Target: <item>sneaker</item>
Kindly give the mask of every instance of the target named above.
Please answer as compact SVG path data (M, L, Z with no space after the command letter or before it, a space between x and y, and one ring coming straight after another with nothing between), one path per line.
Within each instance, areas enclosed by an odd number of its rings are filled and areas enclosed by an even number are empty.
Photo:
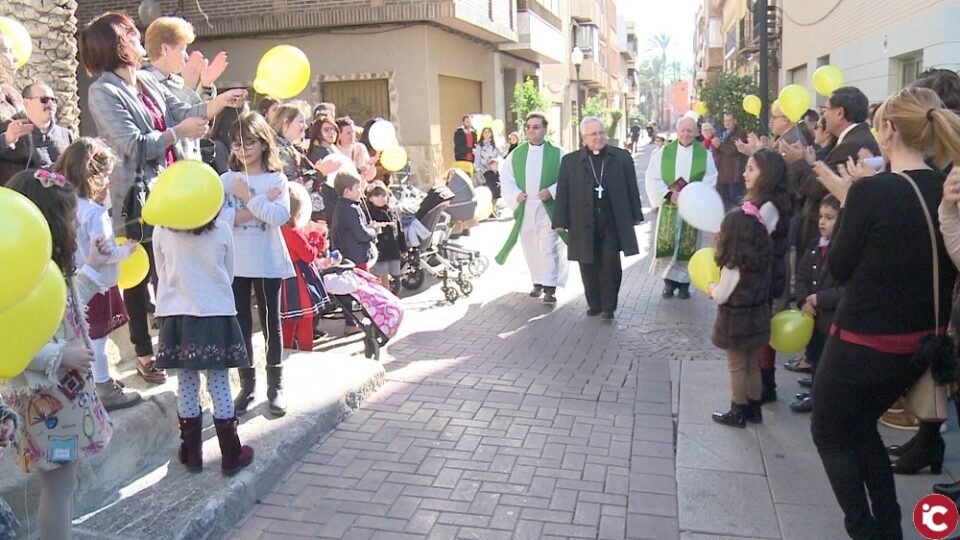
M102 383L96 383L96 392L105 409L109 412L127 408L136 405L142 401L142 397L139 393L125 390L122 384L112 378L106 382Z
M789 371L800 373L810 373L812 368L809 363L807 363L805 356L801 356L787 361L782 366Z
M613 312L603 312L602 315L602 319L606 321L612 321L616 318Z
M678 289L677 294L677 298L682 299L690 299L689 286L681 285Z
M529 296L535 298L540 296L543 292L543 288L541 285L537 285L535 284L532 289L529 293Z
M542 298L542 302L548 304L553 304L557 302L557 300L554 294L553 293L545 292Z
M797 380L798 385L804 388L812 388L812 386L813 382L811 377L804 377Z
M920 423L919 417L907 411L893 412L888 411L881 416L880 421L885 426L896 429L916 431L919 427Z

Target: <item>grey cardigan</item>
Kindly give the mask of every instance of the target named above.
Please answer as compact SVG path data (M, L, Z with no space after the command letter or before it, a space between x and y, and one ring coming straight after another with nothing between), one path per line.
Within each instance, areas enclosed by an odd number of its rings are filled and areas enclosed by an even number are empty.
M166 145L163 139L164 133L154 129L152 119L134 90L130 89L119 76L112 72L105 72L91 84L88 94L88 105L99 134L118 155L118 163L111 176L111 200L114 210L114 230L122 231L125 227L119 215L125 197L134 180L137 164L142 163L144 179L151 186L165 166ZM205 102L192 106L180 100L164 85L148 72L141 70L137 72L137 78L155 99L161 109L168 128L172 128L186 118L206 116L207 106ZM183 159L183 151L179 142L173 146L177 159Z

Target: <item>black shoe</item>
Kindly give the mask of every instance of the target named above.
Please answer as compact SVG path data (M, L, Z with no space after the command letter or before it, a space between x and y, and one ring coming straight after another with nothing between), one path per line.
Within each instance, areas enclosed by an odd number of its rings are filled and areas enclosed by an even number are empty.
M798 379L798 383L800 387L807 388L812 388L812 378L810 377L805 377Z
M677 297L680 299L690 299L689 285L682 285L678 288Z
M795 394L795 398L798 400L808 397L810 397L810 392L799 392Z
M946 496L956 502L960 496L960 482L956 482L954 483L938 483L934 484L933 489L934 493Z
M543 287L540 285L535 284L529 294L529 296L535 298L540 296L543 292Z
M924 468L929 467L932 474L941 474L945 451L945 442L941 438L929 443L919 444L913 447L909 452L905 454L892 465L892 471L896 474L913 475L923 470Z
M545 292L542 298L543 303L549 304L553 304L557 302L557 300L554 294L549 292Z
M789 405L790 409L794 412L799 413L811 413L813 406L813 402L811 397L807 396L808 397L800 398Z
M586 315L589 317L598 316L601 312L601 310L599 309L588 308L586 311Z
M615 319L615 316L613 312L603 312L602 317L603 320L611 321Z
M665 283L661 296L665 299L673 298L674 294L675 288L672 284Z
M900 457L908 453L917 443L918 438L916 435L902 445L891 445L886 447L888 454L895 457Z
M761 402L758 400L748 400L747 406L744 412L744 417L747 422L756 423L762 423L762 415Z
M732 403L729 411L725 413L719 412L713 412L712 417L713 421L725 425L733 427L744 428L746 427L746 421L744 412L748 405Z

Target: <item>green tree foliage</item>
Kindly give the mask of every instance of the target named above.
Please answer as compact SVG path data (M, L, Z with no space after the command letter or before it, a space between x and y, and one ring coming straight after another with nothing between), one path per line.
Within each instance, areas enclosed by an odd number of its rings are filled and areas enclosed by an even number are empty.
M522 83L516 83L513 94L513 100L510 107L511 111L515 116L514 121L521 126L530 112L540 112L547 115L548 111L548 104L534 83L532 78L528 78Z
M618 109L609 109L608 113L609 113L610 120L606 128L608 138L615 138L617 134L617 129L619 122L623 115L622 111Z
M746 131L755 131L757 126L757 118L744 111L742 105L743 98L749 94L758 94L758 90L751 77L739 75L721 70L715 80L704 83L700 93L700 100L707 105L709 118L715 125L722 124L722 116L725 111L733 114L742 128Z

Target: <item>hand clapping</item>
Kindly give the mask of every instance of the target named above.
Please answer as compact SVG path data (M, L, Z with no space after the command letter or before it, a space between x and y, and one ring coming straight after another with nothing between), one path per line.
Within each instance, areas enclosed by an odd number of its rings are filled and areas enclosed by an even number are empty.
M956 203L960 202L960 165L955 165L951 170L943 186L943 201L949 203Z

